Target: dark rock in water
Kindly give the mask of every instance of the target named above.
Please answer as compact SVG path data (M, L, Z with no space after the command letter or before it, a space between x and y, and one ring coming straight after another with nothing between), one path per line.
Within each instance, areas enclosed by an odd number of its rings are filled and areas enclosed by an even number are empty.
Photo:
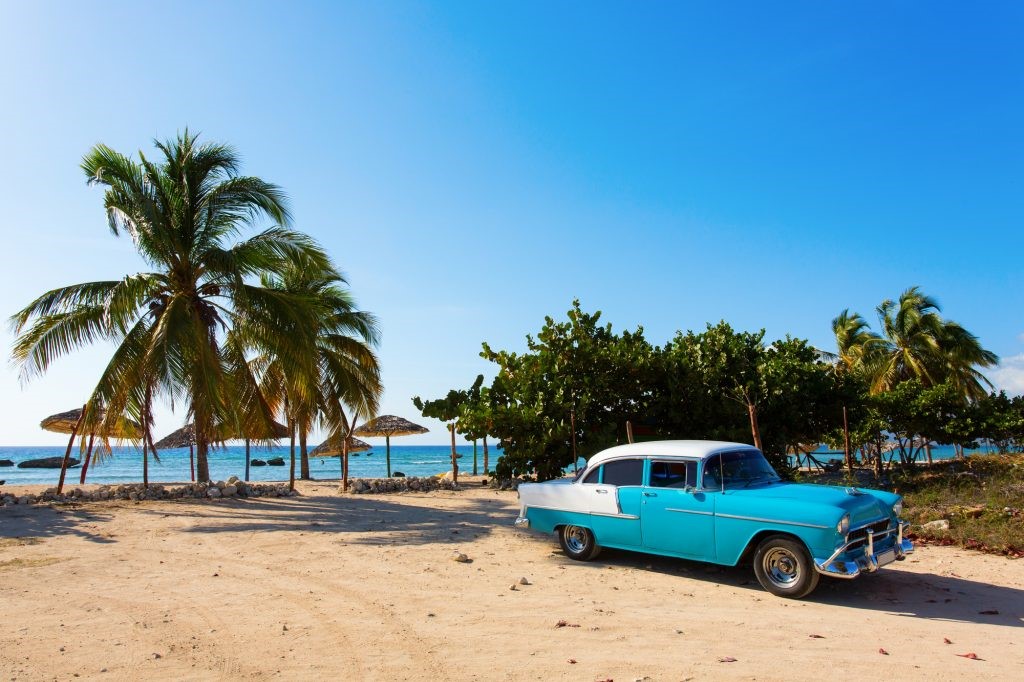
M5 467L13 466L14 464L13 460L7 459L0 459L0 466Z
M7 482L4 480L0 480L0 485L3 485Z
M406 475L402 472L398 471L394 471L392 475L394 476L392 477L405 477Z
M351 456L357 457L360 456L360 453L350 453L350 457Z
M285 462L282 457L275 457L267 460L267 464L271 466L284 466Z
M368 456L372 456L373 454L372 452L368 452L367 455Z
M266 466L267 464L268 463L260 459L252 459L249 463L253 466Z
M64 457L50 457L23 461L16 466L19 468L55 468L59 469L62 465ZM77 459L71 458L68 464L69 468L76 466L81 462Z

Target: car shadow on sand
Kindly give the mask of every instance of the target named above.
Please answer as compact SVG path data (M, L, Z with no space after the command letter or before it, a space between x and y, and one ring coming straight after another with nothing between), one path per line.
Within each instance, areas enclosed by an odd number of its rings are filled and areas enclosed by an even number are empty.
M899 570L900 562L880 569L876 574L845 580L822 577L818 587L805 601L845 608L876 610L904 617L956 622L980 623L1010 627L1024 627L1024 590L970 580L959 576ZM596 560L582 565L565 557L566 562L601 569L612 566L677 576L681 578L725 585L738 589L760 592L770 598L757 581L749 564L730 567L624 551L605 549ZM1016 563L1008 563L1007 570L1018 570Z

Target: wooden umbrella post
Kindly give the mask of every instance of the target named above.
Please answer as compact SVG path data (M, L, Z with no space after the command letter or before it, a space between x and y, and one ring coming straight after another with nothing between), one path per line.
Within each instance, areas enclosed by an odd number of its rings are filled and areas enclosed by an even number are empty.
M95 433L91 433L90 436L86 454L84 459L83 466L80 476L80 484L85 484L86 481L87 471L91 461L91 457L94 443Z
M849 473L852 473L853 469L853 463L850 442L847 409L845 405L843 407L844 433L844 454L846 467Z
M71 432L70 436L61 468L57 490L58 495L62 493L64 483L67 469L69 464L70 455L74 440L79 428L81 425L85 415L86 405L83 405L82 412Z
M387 477L390 478L391 476L390 450L390 435L386 435L386 469Z
M247 437L245 440L245 481L249 482L250 478L250 441Z
M195 483L195 469L194 448L194 444L190 443L189 447L190 457L190 473L191 481Z

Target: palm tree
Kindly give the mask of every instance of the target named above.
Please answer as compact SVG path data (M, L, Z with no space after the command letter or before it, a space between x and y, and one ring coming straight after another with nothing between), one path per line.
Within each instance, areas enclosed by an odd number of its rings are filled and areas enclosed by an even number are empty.
M335 270L319 270L299 264L284 268L279 274L264 277L263 286L307 302L315 314L306 322L309 344L298 358L288 358L289 348L279 348L274 338L254 344L263 350L263 355L253 360L262 378L263 393L274 407L283 409L291 432L298 437L301 456L301 478L310 479L307 442L308 433L316 426L321 426L333 433L350 433L354 423L350 423L345 413L346 406L355 414L369 415L376 412L381 389L379 364L372 348L378 341L377 321L372 314L358 310L344 278Z
M912 287L901 294L897 303L890 300L883 301L877 310L884 338L867 341L867 366L872 379L872 393L882 392L907 379L918 378L925 387L951 381L960 388L965 398L975 399L986 394L985 386L992 386L976 368L992 366L998 362L998 357L981 346L978 338L956 323L942 319L941 309L935 299L922 293L918 287Z
M96 340L114 341L118 346L95 388L91 402L106 409L107 420L117 419L123 414L149 419L149 405L154 395L185 404L195 427L198 480L209 480L207 454L210 444L221 439L227 425L239 425L237 385L224 344L228 330L244 319L250 339L268 338L284 327L295 332L276 342L294 355L309 344L303 323L313 314L306 300L252 283L259 274L283 270L289 262L301 261L317 269L330 269L328 256L307 236L287 229L290 218L283 191L261 179L238 175L239 158L231 146L199 143L187 130L172 141L154 142L162 158L153 163L140 152L138 161L99 144L83 158L82 166L89 183L105 186L104 202L111 232L116 236L126 232L150 270L119 279L65 286L43 294L11 319L17 335L13 356L25 378L44 373L54 360ZM277 224L233 245L244 228L254 228L262 218Z

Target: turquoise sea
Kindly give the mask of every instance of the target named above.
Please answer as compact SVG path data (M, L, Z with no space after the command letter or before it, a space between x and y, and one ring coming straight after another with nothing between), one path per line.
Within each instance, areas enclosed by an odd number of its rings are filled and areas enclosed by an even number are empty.
M15 466L0 467L0 480L5 480L7 485L32 484L57 484L59 469L18 469L17 463L25 460L46 457L63 456L66 446L0 446L0 460L13 460ZM392 472L399 471L411 476L433 475L450 470L450 446L413 446L391 445ZM118 483L142 481L142 460L140 451L130 447L114 447L112 456L98 464L90 464L87 483ZM149 476L151 482L182 482L190 479L189 452L187 448L160 450L160 463L150 460ZM212 480L224 480L233 475L243 478L245 470L245 446L230 446L211 450L208 458ZM251 458L265 460L276 456L284 458L285 466L250 466L250 481L277 481L288 480L289 449L285 445L271 448L251 448ZM384 446L375 446L372 450L350 455L350 478L384 477L386 471ZM311 475L315 480L340 479L340 458L310 457ZM473 446L458 446L460 473L468 474L473 472ZM933 460L953 459L955 455L953 446L936 446L932 448ZM843 458L842 452L817 451L813 456L822 463ZM66 482L77 485L81 470L79 466L69 470ZM492 446L489 455L489 463L492 471L502 451ZM478 447L478 473L483 473L482 447ZM77 444L71 456L82 459ZM990 452L986 447L972 452Z
M0 480L6 480L7 485L34 484L57 484L60 469L18 469L17 463L30 459L65 455L66 446L0 446L0 459L13 460L15 466L0 467ZM439 474L451 470L451 446L404 446L391 444L391 469L412 476ZM142 481L142 462L141 451L131 447L114 447L112 456L98 464L89 464L87 483L120 483ZM189 448L160 450L158 464L150 457L149 478L151 482L180 482L190 480ZM245 446L241 445L210 450L208 458L212 480L224 480L233 475L243 478L245 471ZM286 481L289 477L289 449L286 445L270 448L251 448L250 458L265 460L276 456L284 458L285 466L250 466L250 481ZM350 455L349 475L356 478L385 477L385 448L375 446L372 450ZM340 479L340 458L310 457L311 476L317 480ZM473 446L458 446L460 473L467 474L473 472ZM65 484L77 484L81 471L80 465L68 471ZM492 471L501 452L493 446L489 448L489 463ZM482 447L478 447L478 472L483 473ZM76 443L71 457L82 459ZM298 454L295 474L299 475Z

